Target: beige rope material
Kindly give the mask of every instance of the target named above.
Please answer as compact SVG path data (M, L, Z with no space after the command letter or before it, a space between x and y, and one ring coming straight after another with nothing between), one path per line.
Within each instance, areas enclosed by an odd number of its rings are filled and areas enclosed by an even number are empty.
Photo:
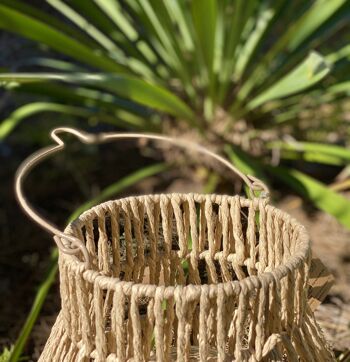
M80 238L89 245L90 268L85 267L84 258L60 253L62 310L40 360L67 361L84 360L105 361L242 361L281 360L296 361L335 361L306 303L310 255L310 243L304 228L291 217L260 199L248 200L238 196L187 194L169 194L132 197L107 202L88 210L66 228L65 234ZM60 354L55 349L63 343ZM267 245L272 239L273 247ZM269 238L267 243L261 236Z

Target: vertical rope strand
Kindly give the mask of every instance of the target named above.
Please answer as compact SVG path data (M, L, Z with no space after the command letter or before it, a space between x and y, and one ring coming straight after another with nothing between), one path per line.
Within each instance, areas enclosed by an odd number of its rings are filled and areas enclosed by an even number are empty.
M207 317L209 310L209 293L207 285L203 285L201 292L200 299L199 332L199 353L200 361L206 361L208 354L208 344Z
M116 351L118 361L122 362L126 361L126 334L125 311L125 295L121 284L116 284L113 300L112 319L112 327L114 331L115 329L116 343L117 348Z
M141 327L139 310L138 301L138 290L137 286L133 286L131 293L131 301L130 312L133 334L133 354L134 352L133 358L135 362L141 362L143 359L142 336L142 332Z
M113 205L108 205L111 222L111 240L113 264L112 265L113 275L119 278L121 270L120 251L120 214L119 206Z
M105 327L103 315L103 291L98 284L98 279L96 279L94 286L94 301L95 321L96 333L95 340L98 359L100 361L105 361L107 354L107 349L105 331Z
M218 304L217 313L217 339L218 359L220 361L224 361L226 357L225 351L226 343L226 330L224 321L225 315L224 316L225 306L225 296L224 289L222 285L219 285L217 299L217 306Z

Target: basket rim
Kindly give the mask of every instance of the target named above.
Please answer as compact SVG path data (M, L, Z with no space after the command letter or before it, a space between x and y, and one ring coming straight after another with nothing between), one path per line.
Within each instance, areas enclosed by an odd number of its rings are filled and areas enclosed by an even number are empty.
M84 212L75 219L69 223L65 229L65 233L75 235L73 228L86 221L99 207L108 208L108 206L116 203L127 202L135 199L142 201L149 199L156 201L163 197L180 197L184 198L193 197L196 202L202 202L209 199L212 202L218 202L225 198L231 200L238 197L242 206L246 207L254 203L258 204L263 202L268 211L275 213L285 221L290 223L296 230L300 241L298 244L298 250L295 254L290 256L284 264L255 276L248 276L240 280L230 281L213 284L194 284L170 286L166 286L155 284L138 283L131 281L123 281L116 277L103 275L100 271L88 269L85 263L73 255L68 255L60 252L60 257L67 265L70 271L81 274L85 280L91 283L97 283L100 288L117 290L121 287L126 295L131 295L132 290L138 290L140 295L151 298L160 293L166 299L172 297L179 292L185 296L186 294L186 299L197 299L205 288L211 297L217 296L219 289L224 289L227 295L237 294L241 291L245 294L255 289L264 288L273 283L277 283L290 272L292 272L299 268L301 264L308 262L311 247L309 237L304 226L286 212L279 209L272 205L268 204L265 200L257 198L251 200L239 195L226 195L191 193L161 193L159 194L153 194L132 196L106 201L92 207Z

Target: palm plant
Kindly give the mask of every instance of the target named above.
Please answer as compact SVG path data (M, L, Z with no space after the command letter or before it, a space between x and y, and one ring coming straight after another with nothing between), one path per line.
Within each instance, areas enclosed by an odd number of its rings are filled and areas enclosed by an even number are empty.
M104 0L82 1L45 0L50 6L47 12L16 0L0 0L0 28L19 34L45 46L39 57L23 60L0 74L0 80L6 89L38 95L38 101L23 105L0 124L0 138L5 138L22 119L40 112L57 112L109 123L121 128L167 132L169 128L186 133L195 131L201 142L208 142L227 155L243 169L267 178L272 175L312 200L316 206L334 215L344 225L350 226L350 203L341 195L317 180L291 167L293 159L343 166L350 162L350 152L344 147L349 132L345 122L346 98L350 90L350 57L349 36L346 31L350 16L350 3L346 0L267 0L263 1L255 0ZM342 138L336 140L341 145L329 145L331 129L341 130ZM277 149L279 167L270 165L276 162ZM50 57L43 55L48 48Z

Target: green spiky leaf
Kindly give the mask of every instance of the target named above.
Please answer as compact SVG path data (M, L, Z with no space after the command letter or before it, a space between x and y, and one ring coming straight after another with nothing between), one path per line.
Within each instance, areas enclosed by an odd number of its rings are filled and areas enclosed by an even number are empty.
M268 167L268 169L273 175L281 180L299 194L309 200L320 209L332 215L343 225L350 230L350 200L332 190L326 185L315 179L301 172L294 169L290 169L283 167Z
M326 63L325 58L313 51L306 59L283 78L249 102L247 106L249 110L256 108L269 101L281 98L295 94L311 87L323 79L330 71L330 66Z

